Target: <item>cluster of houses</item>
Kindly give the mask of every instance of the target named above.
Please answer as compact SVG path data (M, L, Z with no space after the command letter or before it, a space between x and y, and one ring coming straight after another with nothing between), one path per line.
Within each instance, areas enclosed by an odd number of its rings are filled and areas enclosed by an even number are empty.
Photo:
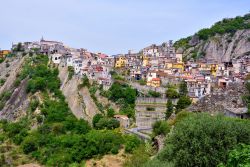
M94 53L90 52L83 48L77 49L69 47L65 45L61 42L44 40L43 38L38 42L26 42L22 43L22 49L26 52L33 52L38 51L43 54L48 55L51 61L55 64L60 64L63 66L73 67L75 75L80 76L86 76L90 79L100 84L103 84L104 88L108 89L112 85L112 81L110 73L114 65L114 58L105 54L101 53ZM12 49L16 48L18 44L13 44Z
M115 68L123 68L129 70L128 80L132 81L136 81L143 80L147 86L154 87L159 87L166 86L170 83L173 84L177 84L184 79L187 83L188 89L188 95L195 101L204 96L205 95L210 94L213 88L226 88L230 82L235 82L244 83L244 78L250 71L250 57L246 56L239 59L235 59L229 62L218 62L215 60L206 60L205 58L201 58L195 61L191 59L190 61L183 62L182 54L176 52L173 46L171 41L158 46L152 45L143 49L138 53L130 53L123 55L117 55L115 58Z
M27 52L33 52L38 51L49 56L51 61L55 64L71 67L74 69L75 75L80 76L86 76L90 79L103 85L106 90L112 85L112 78L109 72L115 69L122 69L119 71L127 71L126 76L127 81L132 82L143 81L144 85L149 87L158 88L167 86L169 83L177 85L181 81L185 80L187 84L188 92L189 97L193 99L194 102L198 100L202 97L212 92L214 88L226 88L231 82L244 83L244 78L250 71L250 57L246 56L239 59L235 59L229 62L218 62L214 60L207 60L203 58L196 60L183 61L183 54L176 52L172 41L166 42L160 45L152 45L147 47L136 53L130 51L126 54L122 54L110 56L102 53L94 53L90 52L85 49L77 49L69 47L60 42L54 41L50 41L42 39L38 42L26 42L22 43L23 50ZM164 102L160 103L150 99L150 102L146 99L140 99L141 101L137 101L136 126L146 129L150 127L157 120L164 119L164 114L166 110L166 99ZM129 120L126 116L118 115L114 118L118 119L125 128L129 128ZM145 103L146 100L147 104L146 107L140 104L140 102ZM15 43L12 48L18 47Z

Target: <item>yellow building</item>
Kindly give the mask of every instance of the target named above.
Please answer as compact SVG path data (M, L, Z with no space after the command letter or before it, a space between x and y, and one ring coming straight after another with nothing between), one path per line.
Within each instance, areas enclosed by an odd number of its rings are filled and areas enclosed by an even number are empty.
M149 58L147 56L143 56L143 65L144 67L149 65Z
M173 63L172 66L173 69L181 69L181 71L184 71L184 63Z
M173 67L173 63L171 62L166 62L165 65L166 70L167 69L171 69Z
M1 50L0 53L0 58L2 58L7 57L5 56L9 54L12 53L8 50Z
M118 56L120 57L116 57L115 60L115 68L118 68L125 67L126 63L126 58L123 56Z
M216 73L218 69L218 64L212 64L211 67L211 75L216 76Z

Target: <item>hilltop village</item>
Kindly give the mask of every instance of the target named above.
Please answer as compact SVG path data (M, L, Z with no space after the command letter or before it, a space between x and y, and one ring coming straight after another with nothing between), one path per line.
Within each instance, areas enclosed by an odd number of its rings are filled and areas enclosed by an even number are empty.
M184 82L187 90L186 94L193 104L197 103L201 99L212 94L218 90L226 90L231 84L243 85L247 76L250 71L250 59L246 56L231 60L228 62L219 62L215 60L202 58L185 60L185 57L175 49L172 41L166 42L160 45L153 45L143 48L137 53L130 51L126 54L120 54L111 56L103 53L94 53L84 49L77 49L66 46L61 42L44 40L43 38L38 42L28 42L13 44L11 51L3 50L0 53L0 59L18 50L22 50L26 53L33 54L37 53L41 54L48 55L51 62L56 65L68 68L70 75L80 78L86 77L90 81L102 86L103 90L109 90L114 82L121 82L129 85L139 93L135 101L135 126L130 129L132 121L127 114L118 114L114 115L115 119L119 120L122 127L128 128L131 133L139 133L139 131L144 131L151 134L152 126L156 121L166 119L166 113L168 100L171 99L171 103L176 105L180 96L180 92L179 85ZM242 118L246 117L247 108L243 105L237 106L230 110L226 109L222 110L225 115L233 117L238 117ZM168 117L175 113L176 108L174 106L173 111ZM142 138L147 138L141 132L140 134ZM182 108L186 108L189 104Z

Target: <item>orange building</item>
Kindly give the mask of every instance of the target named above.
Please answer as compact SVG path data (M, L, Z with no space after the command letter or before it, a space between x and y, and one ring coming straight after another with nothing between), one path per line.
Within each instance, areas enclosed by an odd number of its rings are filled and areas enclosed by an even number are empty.
M6 56L7 55L11 53L9 50L1 50L0 53L0 58L5 58Z

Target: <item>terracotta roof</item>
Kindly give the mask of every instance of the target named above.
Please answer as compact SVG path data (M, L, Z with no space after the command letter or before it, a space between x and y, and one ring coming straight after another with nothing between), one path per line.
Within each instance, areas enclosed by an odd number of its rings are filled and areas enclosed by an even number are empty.
M160 81L160 78L153 78L152 81Z

